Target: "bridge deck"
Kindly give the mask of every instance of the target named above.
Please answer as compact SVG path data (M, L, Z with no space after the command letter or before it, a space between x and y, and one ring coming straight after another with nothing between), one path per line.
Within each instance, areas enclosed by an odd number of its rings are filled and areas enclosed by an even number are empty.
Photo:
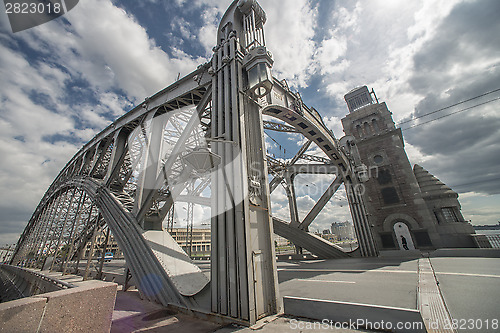
M364 304L378 306L386 306L413 309L419 309L419 287L419 266L424 261L429 261L439 286L438 290L452 319L474 320L475 330L458 330L458 332L498 332L498 300L500 296L500 258L499 251L492 250L487 253L479 249L462 250L445 250L446 257L439 257L444 251L436 251L429 259L418 256L397 257L387 256L376 258L353 258L332 260L278 261L279 284L281 296L287 296ZM112 332L132 331L132 329L155 329L164 328L194 332L230 332L226 329L209 322L171 313L160 305L140 299L138 291L134 290L130 292L119 292L113 316L114 321ZM263 332L286 331L290 330L290 319L281 318L266 326ZM76 277L71 275L61 276L61 273L44 271L43 274L70 283L81 281L82 277ZM119 271L126 262L118 260L106 264L104 269L108 277L115 271ZM202 271L208 273L209 263L203 262L199 264ZM230 331L251 331L232 327ZM357 332L350 330L338 330L335 332ZM301 322L305 325L308 321Z

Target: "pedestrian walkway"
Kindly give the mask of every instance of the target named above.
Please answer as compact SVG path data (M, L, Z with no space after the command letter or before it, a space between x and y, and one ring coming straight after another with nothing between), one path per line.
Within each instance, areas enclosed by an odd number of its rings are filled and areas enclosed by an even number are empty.
M150 302L141 298L139 292L135 289L126 291L122 291L120 286L118 291L115 305L115 309L113 313L111 331L113 333L122 333L147 331L148 333L159 332L179 333L194 332L192 333L213 332L221 326L204 320L194 318L190 316L173 312L159 304Z
M258 323L253 327L246 327L238 325L219 325L205 320L199 319L183 314L172 312L159 304L153 303L141 298L139 292L135 289L123 291L119 285L112 321L111 333L154 332L184 333L188 332L193 333L227 333L232 332L245 333L256 332L261 333L282 332L299 331L308 332L323 332L328 329L328 332L343 333L370 332L371 331L359 330L326 328L326 325L319 322L302 318L298 318L287 316L277 316L270 318Z

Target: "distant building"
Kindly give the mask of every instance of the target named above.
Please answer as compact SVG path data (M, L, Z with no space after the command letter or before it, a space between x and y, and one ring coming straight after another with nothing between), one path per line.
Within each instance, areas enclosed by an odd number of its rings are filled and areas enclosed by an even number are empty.
M473 228L462 216L457 193L452 190L422 167L417 165L413 169L405 152L402 130L395 126L392 116L385 103L374 102L368 88L364 86L353 90L344 96L350 112L341 120L346 136L350 137L359 152L360 160L368 169L369 179L363 184L365 188L365 201L374 239L379 249L394 249L413 248L430 249L448 247L475 247L471 234L475 233Z
M475 225L473 226L475 230L500 230L500 222L497 223L499 224L493 225Z
M99 257L103 251L104 253L109 252L113 252L113 258L115 259L119 258L123 258L123 254L118 245L118 244L111 233L108 241L107 246L105 246L106 242L106 230L101 230L97 235L94 242L94 246L93 257ZM92 242L90 240L86 246L84 258L88 258L90 251Z
M183 249L187 253L189 253L189 247L191 244L191 256L209 256L211 249L211 229L192 229L192 242L190 237L186 237L187 233L185 228L173 228L169 232L174 239ZM112 234L110 234L110 238L107 246L105 252L111 252L114 254L113 258L123 258L123 254ZM93 251L94 258L100 256L104 246L106 238L106 232L100 232L97 236L94 245L94 253ZM88 242L86 247L85 258L90 254L91 242Z
M327 233L329 234L322 234L321 237L326 240L327 240L332 243L336 243L341 240L339 238L336 234Z
M352 224L346 221L344 222L335 222L331 224L331 233L337 236L338 240L351 240L355 238L354 228Z
M211 229L192 229L192 236L190 230L189 234L189 238L186 228L172 228L169 232L176 242L183 248L186 253L189 253L189 246L191 246L191 256L209 256L211 249Z
M290 241L287 239L283 237L276 234L273 234L273 236L274 242L276 246L283 246L290 245Z

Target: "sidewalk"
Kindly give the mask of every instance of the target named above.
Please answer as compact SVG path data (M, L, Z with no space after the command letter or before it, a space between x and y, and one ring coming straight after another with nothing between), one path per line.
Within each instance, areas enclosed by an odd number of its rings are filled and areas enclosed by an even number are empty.
M172 312L161 305L144 300L140 298L139 292L135 289L124 292L119 285L119 290L117 294L115 308L112 319L111 333L120 333L143 332L153 333L158 332L181 333L228 333L232 332L245 333L253 332L264 333L298 332L302 331L311 332L325 332L325 327L321 328L319 323L307 319L282 316L277 316L267 323L259 323L253 327L245 327L237 325L231 325L223 326L186 315ZM363 330L335 329L328 328L328 332L345 333L368 332Z
M182 314L177 314L156 303L141 299L139 292L135 289L126 291L122 291L120 285L116 298L115 309L113 313L111 331L113 333L146 332L150 333L157 332L181 333L192 332L213 332L221 326L219 325Z

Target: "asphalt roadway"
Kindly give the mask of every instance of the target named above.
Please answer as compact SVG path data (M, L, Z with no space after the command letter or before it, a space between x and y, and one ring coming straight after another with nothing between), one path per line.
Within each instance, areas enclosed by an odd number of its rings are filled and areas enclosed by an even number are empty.
M459 328L458 332L500 332L500 258L430 258L444 299L452 318L458 321Z
M404 258L381 257L377 258L359 258L328 260L278 261L278 276L281 296L291 296L318 299L417 309L418 267L419 258ZM500 332L500 258L462 257L447 257L439 258L431 257L430 259L440 290L452 319L456 321L458 332ZM105 264L105 271L123 275L124 260L115 260ZM202 270L209 274L209 262L198 262Z
M278 272L281 295L368 304L417 309L418 259L390 258L365 258L330 260L324 260L278 263ZM442 295L448 310L455 323L458 332L500 332L500 258L467 258L457 257L435 258L430 259Z
M360 303L416 309L417 303L416 286L418 282L418 260L414 260L403 262L399 260L393 260L375 258L365 259L322 260L279 263L278 268L280 295Z

